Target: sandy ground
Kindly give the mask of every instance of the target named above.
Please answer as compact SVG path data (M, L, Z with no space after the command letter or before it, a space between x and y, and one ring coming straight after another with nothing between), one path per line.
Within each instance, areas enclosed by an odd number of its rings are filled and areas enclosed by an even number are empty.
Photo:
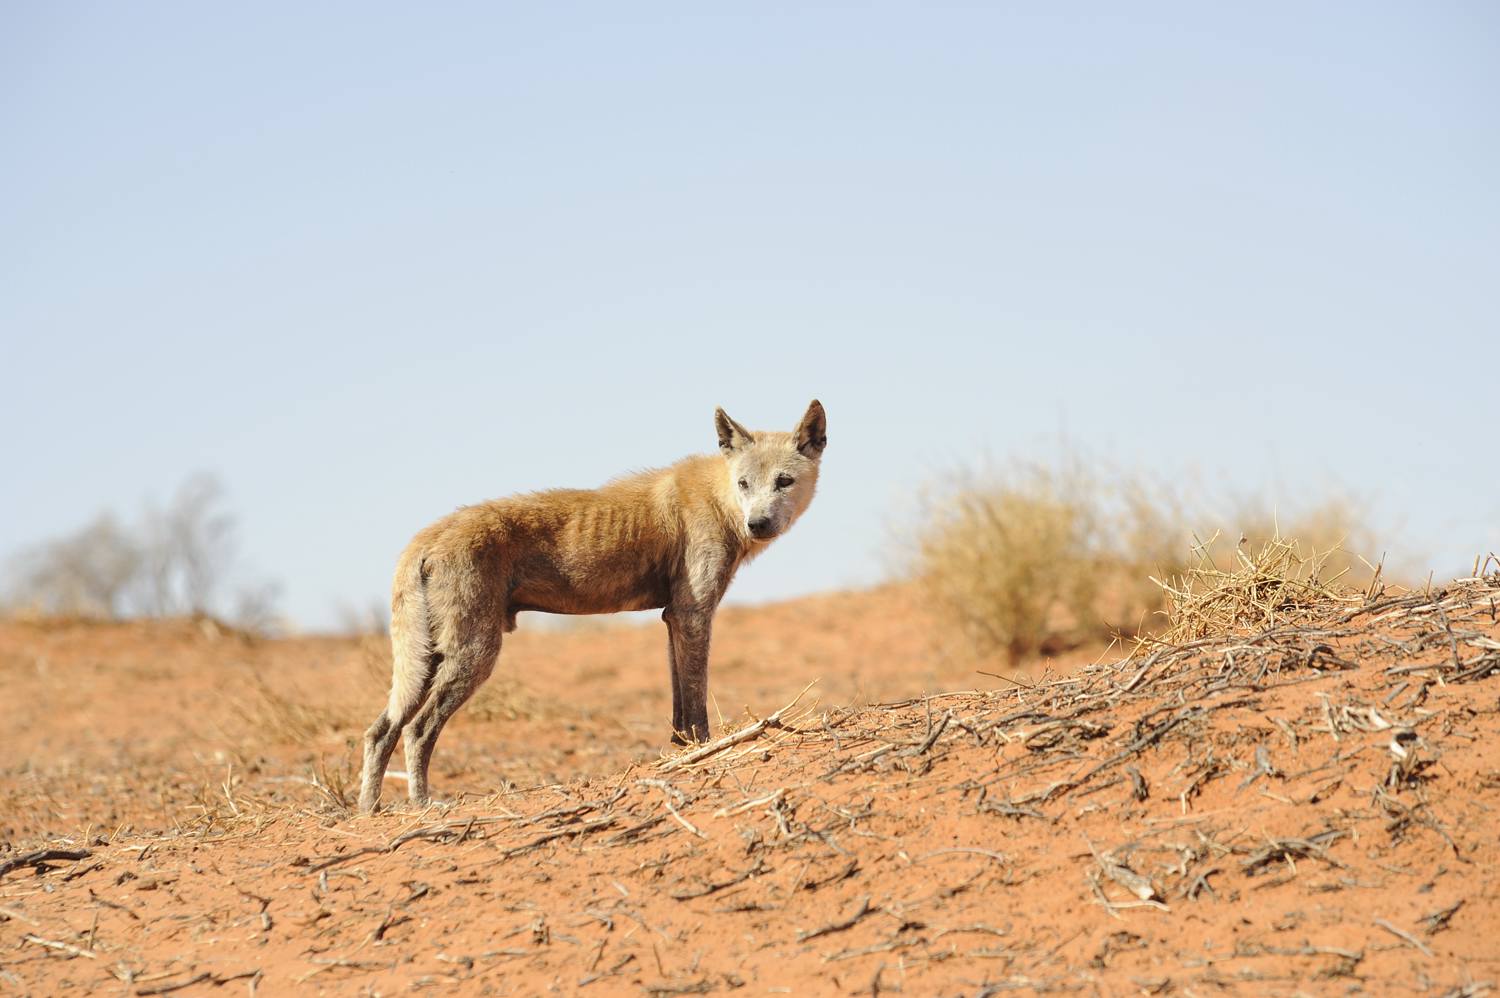
M665 744L668 711L662 626L584 625L559 633L524 628L508 638L496 678L443 735L434 765L434 789L452 803L358 818L346 810L359 734L382 703L387 656L379 640L249 640L207 624L0 625L0 677L11 709L0 744L0 992L23 994L385 994L430 988L459 994L993 994L1012 989L1117 994L1483 994L1500 976L1500 820L1500 578L1355 608L1333 607L1315 624L1129 658L1089 650L1002 682L943 650L934 623L898 588L724 612L716 629L712 685L731 743L683 754Z

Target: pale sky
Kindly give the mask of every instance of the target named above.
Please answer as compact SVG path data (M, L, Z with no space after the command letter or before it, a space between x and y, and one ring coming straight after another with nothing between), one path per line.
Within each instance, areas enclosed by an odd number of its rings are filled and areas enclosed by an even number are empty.
M129 516L200 469L220 476L239 519L247 572L282 584L284 610L305 627L385 597L396 555L414 531L459 504L545 486L585 486L713 447L716 404L750 427L791 428L812 396L826 403L830 438L819 497L798 527L739 577L730 599L756 601L880 580L916 489L946 470L1008 455L1045 459L1061 436L1122 466L1261 496L1286 511L1341 489L1364 499L1395 558L1451 577L1500 544L1500 6L1478 3L853 5L16 3L0 2L0 415L8 429L0 497L0 556L79 526L105 507Z

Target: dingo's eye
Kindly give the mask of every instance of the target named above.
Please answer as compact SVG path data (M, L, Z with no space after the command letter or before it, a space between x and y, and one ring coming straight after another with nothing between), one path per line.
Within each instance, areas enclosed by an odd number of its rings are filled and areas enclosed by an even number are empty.
M794 484L795 479L786 475L779 475L775 482L775 487L780 490L785 489Z
M737 484L741 491L748 491L749 487L749 484L747 480L743 478L740 478Z

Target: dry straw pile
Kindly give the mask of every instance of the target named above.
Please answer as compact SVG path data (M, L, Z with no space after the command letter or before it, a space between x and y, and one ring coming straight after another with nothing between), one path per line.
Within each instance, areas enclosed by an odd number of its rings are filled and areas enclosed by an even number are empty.
M1243 536L1234 548L1227 568L1214 550L1219 535L1195 546L1196 564L1163 582L1153 577L1166 596L1165 628L1151 640L1165 644L1183 644L1211 636L1250 634L1306 619L1342 605L1358 605L1376 596L1380 572L1375 569L1369 588L1357 591L1343 584L1349 570L1330 573L1327 566L1340 549L1313 550L1306 542L1273 534L1253 549Z

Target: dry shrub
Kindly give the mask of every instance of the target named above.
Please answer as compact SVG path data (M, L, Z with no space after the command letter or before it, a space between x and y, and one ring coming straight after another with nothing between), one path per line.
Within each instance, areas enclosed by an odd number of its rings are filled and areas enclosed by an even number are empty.
M1165 597L1151 577L1180 572L1186 565L1191 536L1183 526L1187 519L1175 491L1161 484L1115 474L1112 481L1096 486L1094 494L1108 531L1098 569L1104 582L1092 618L1097 636L1134 637L1159 626Z
M17 612L31 616L55 616L66 620L87 619L118 619L145 565L146 555L140 541L110 513L104 513L74 533L48 541L22 553L15 561L12 605Z
M929 598L980 655L1003 653L1012 666L1032 654L1057 652L1123 630L1133 633L1161 601L1161 594L1145 580L1161 567L1173 546L1165 512L1138 483L1119 478L1109 481L1077 464L1059 471L1028 464L982 478L956 479L933 500L916 543L916 574Z

